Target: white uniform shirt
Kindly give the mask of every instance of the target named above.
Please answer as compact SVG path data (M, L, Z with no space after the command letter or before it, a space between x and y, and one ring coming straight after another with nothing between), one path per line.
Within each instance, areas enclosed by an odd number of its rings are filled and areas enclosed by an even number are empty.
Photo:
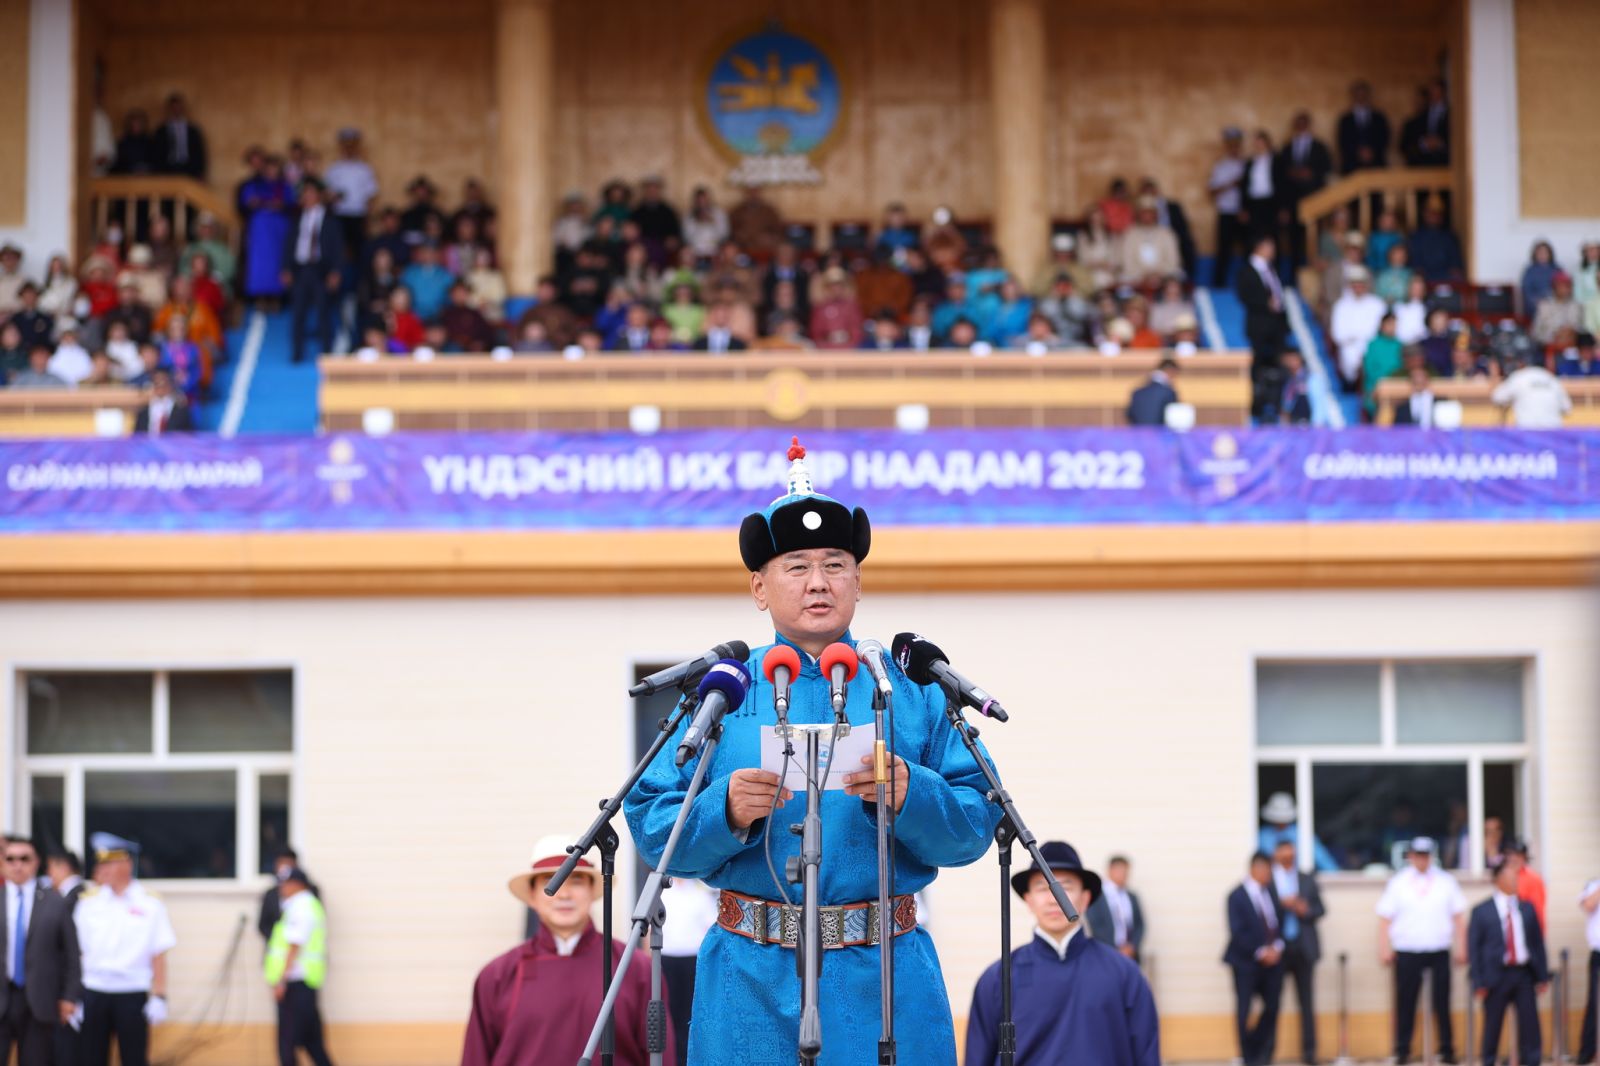
M1493 900L1497 913L1499 927L1504 931L1508 914L1512 921L1516 946L1515 961L1517 965L1526 965L1531 961L1519 900L1496 891L1493 895Z
M1587 941L1592 951L1600 952L1600 908L1587 915L1586 932ZM1600 888L1600 878L1589 881L1580 896L1580 902Z
M1242 202L1242 194L1240 186L1233 183L1242 181L1246 173L1246 159L1228 156L1219 160L1212 168L1209 183L1216 209L1219 214L1235 214L1240 210Z
M164 904L135 881L120 895L103 886L81 897L74 914L82 955L83 985L96 992L115 993L149 991L153 977L153 959L175 947L176 939Z
M1129 943L1133 921L1132 903L1127 893L1108 879L1102 886L1102 891L1113 919L1114 933L1114 946L1120 947Z
M1496 405L1511 406L1515 425L1520 428L1561 428L1563 417L1571 408L1571 400L1556 376L1542 367L1528 366L1515 371L1493 389L1492 400Z
M1248 180L1249 195L1255 199L1268 199L1274 194L1273 179L1273 157L1269 154L1262 154L1252 158L1249 165Z
M340 158L327 166L324 176L325 185L336 195L333 202L336 215L352 217L365 217L371 202L379 192L378 182L372 167L366 160Z
M1419 873L1415 867L1409 865L1389 881L1377 906L1377 915L1390 920L1390 943L1395 951L1419 953L1450 950L1454 939L1454 918L1467 910L1467 904L1458 883L1452 875L1431 865L1427 873Z
M662 952L665 957L695 957L705 936L718 919L719 905L719 894L700 881L676 880L663 894L663 903L666 908L666 918L663 928Z
M15 947L20 918L26 918L27 927L31 928L34 916L36 881L31 880L20 886L6 881L6 913L5 970L7 981L15 981ZM26 910L19 914L23 901L26 901Z
M303 949L309 941L316 923L311 902L314 897L310 890L301 890L282 905L281 919L284 923L286 942L302 949L285 972L285 980L290 981L305 981Z

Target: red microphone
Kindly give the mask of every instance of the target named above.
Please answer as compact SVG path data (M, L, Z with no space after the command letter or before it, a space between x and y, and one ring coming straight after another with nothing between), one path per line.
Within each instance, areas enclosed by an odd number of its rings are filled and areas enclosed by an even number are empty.
M843 642L836 642L825 649L819 659L819 665L824 675L829 678L831 691L831 702L836 715L843 716L846 699L846 686L854 677L859 667L859 659L855 650Z
M774 687L774 708L780 724L786 721L790 700L790 690L792 679L800 673L801 663L797 651L791 646L784 644L776 644L765 654L762 665L764 675Z

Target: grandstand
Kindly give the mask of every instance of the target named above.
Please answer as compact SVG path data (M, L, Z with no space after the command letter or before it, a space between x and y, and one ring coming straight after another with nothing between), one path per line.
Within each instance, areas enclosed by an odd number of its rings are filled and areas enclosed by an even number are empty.
M1564 1009L1541 999L1544 1027L1574 1051L1587 951L1576 892L1600 871L1600 626L1593 601L1600 560L1600 139L1572 87L1588 83L1600 5L1574 0L880 0L803 5L732 0L285 0L269 9L186 0L0 0L0 39L16 102L1 118L0 347L1 826L80 853L97 826L168 840L144 876L167 897L179 939L160 1053L191 1064L273 1062L273 1012L241 914L254 911L274 846L293 841L328 904L335 961L323 1001L334 1057L345 1066L437 1066L457 1061L477 968L520 937L524 913L500 887L538 836L577 832L647 742L662 708L625 699L629 682L735 635L765 643L736 557L736 525L780 491L791 434L809 446L819 486L870 510L876 532L856 637L928 632L1014 710L983 737L1039 837L1069 839L1093 865L1130 853L1151 929L1144 966L1159 1007L1167 1062L1227 1061L1236 1052L1222 904L1255 846L1267 795L1295 795L1302 853L1331 840L1343 866L1325 873L1320 1057L1389 1053L1390 979L1373 950L1379 877L1362 837L1407 803L1427 831L1460 840L1455 870L1472 902L1487 894L1485 819L1529 841L1550 891L1549 943L1572 954ZM959 1029L978 974L995 958L993 858L942 873L925 898ZM626 838L618 896L630 903L641 882Z

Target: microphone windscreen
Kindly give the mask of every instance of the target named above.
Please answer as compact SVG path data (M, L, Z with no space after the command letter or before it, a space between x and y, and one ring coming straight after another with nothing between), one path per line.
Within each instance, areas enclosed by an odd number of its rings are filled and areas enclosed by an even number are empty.
M738 640L719 645L712 650L719 659L734 659L742 662L748 660L750 652L749 646L743 642Z
M774 674L777 667L783 666L789 668L791 680L799 676L801 665L798 653L793 647L785 644L776 644L768 651L763 660L762 667L764 675L768 681L775 684Z
M704 699L713 691L721 692L727 701L729 713L740 707L753 679L742 662L730 658L721 660L708 670L700 682L697 691L700 698Z
M927 685L936 682L930 670L933 663L948 662L947 656L932 642L914 633L896 634L892 645L893 655L902 670L911 681L919 685Z
M824 677L831 677L834 667L842 666L846 669L845 678L846 682L852 681L859 667L859 659L855 650L843 642L837 642L828 646L819 658L819 665Z

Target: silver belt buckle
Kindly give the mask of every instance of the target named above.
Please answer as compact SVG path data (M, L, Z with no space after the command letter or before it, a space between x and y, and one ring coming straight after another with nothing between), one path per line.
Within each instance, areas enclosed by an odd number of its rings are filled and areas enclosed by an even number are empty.
M867 930L867 945L876 945L880 943L879 907L877 901L870 901L866 909L868 921Z
M750 912L752 920L752 928L755 941L763 945L768 943L767 910L767 903L763 900L752 900L750 904Z

